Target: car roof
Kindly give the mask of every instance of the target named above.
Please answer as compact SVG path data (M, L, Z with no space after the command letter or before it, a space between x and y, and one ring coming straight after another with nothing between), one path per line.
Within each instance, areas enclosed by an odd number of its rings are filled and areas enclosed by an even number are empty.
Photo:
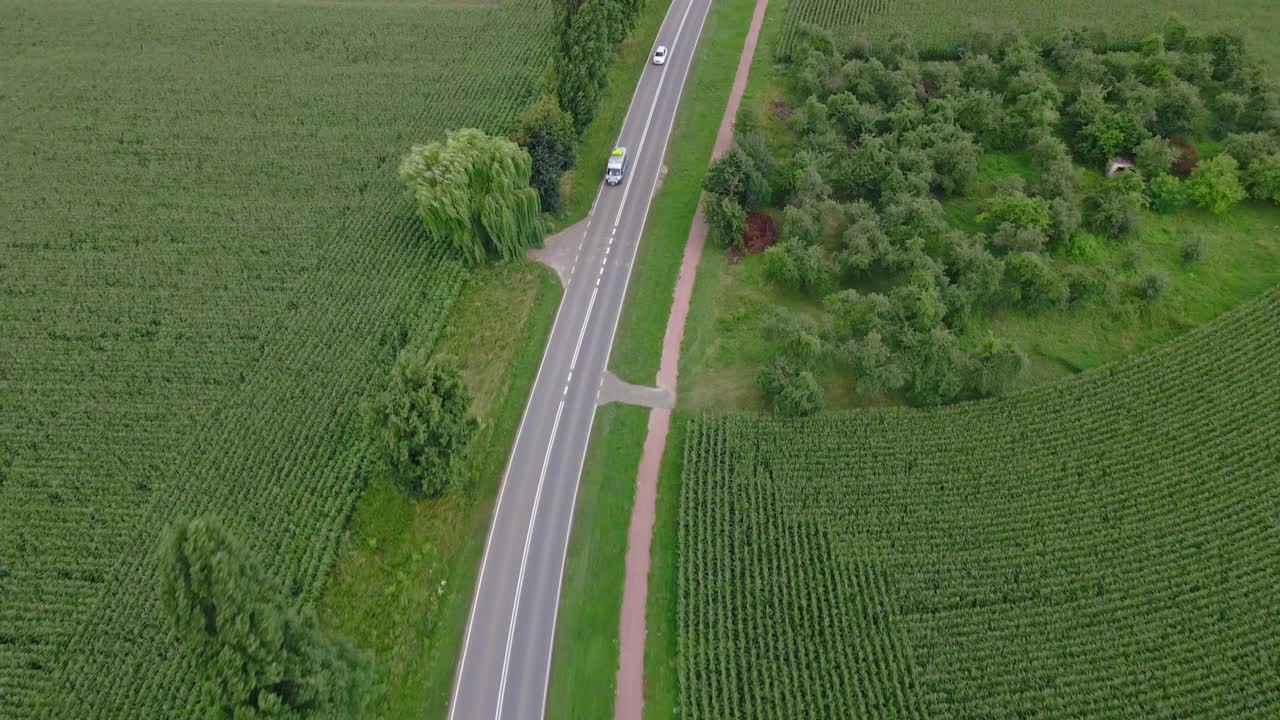
M667 49L665 45L659 45L656 50L656 52L662 53L666 53Z

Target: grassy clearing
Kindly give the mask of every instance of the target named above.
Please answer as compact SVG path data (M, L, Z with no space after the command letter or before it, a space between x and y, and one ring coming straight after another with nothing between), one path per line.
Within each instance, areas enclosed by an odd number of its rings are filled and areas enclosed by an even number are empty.
M712 4L684 90L665 156L666 174L656 194L637 255L609 368L623 381L650 386L654 382L660 362L661 344L670 310L674 284L697 205L702 178L710 158L720 120L725 107L754 4L748 0L725 0Z
M650 720L667 720L683 716L677 704L677 648L676 625L678 514L683 478L683 460L685 453L686 429L691 419L690 415L677 411L673 415L660 471L656 505L656 513L651 550L652 563L650 571L647 606L645 662L645 694L644 717Z
M549 232L555 232L585 218L595 199L604 171L604 163L619 135L638 80L649 60L649 53L672 0L647 0L634 31L619 47L608 73L608 87L602 108L577 144L575 167L566 173L562 182L563 201L562 212L550 219Z
M619 623L630 517L634 501L637 473L649 415L648 408L609 403L599 408L578 492L556 630L554 658L548 694L547 718L611 718L616 692Z
M343 553L319 606L322 621L375 653L384 693L370 713L379 718L442 717L447 705L456 654L460 644L492 508L510 450L559 301L560 288L552 272L532 262L520 262L476 269L458 301L437 348L459 358L482 425L472 449L470 464L475 483L470 492L452 494L436 500L413 501L383 478L372 479L352 518Z

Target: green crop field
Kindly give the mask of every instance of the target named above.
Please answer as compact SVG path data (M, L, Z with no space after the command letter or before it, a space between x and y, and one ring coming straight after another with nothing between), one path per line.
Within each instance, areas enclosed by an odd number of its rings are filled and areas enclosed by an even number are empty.
M1280 594L1280 300L1280 290L1275 290L1154 351L1002 400L966 403L935 411L887 410L861 411L790 422L752 416L707 417L691 422L686 440L678 534L679 707L684 718L1023 717L1264 718L1280 714Z
M1194 26L1207 30L1225 26L1242 30L1251 47L1274 67L1280 67L1280 48L1271 40L1275 29L1280 26L1280 5L1269 0L1225 0L1210 3L1197 0L1010 0L788 0L783 11L782 36L774 49L779 58L787 56L794 46L798 29L807 23L830 29L864 29L874 37L897 31L905 32L920 48L948 47L975 27L1000 28L1014 26L1036 35L1082 24L1107 31L1115 39L1131 39L1155 32L1168 14L1175 13Z
M482 2L210 2L17 0L0 7L0 45L6 49L0 130L0 589L0 718L190 717L197 714L196 677L160 613L154 552L161 527L175 515L217 511L300 603L313 602L333 562L343 528L364 481L357 422L360 400L383 381L399 345L432 343L466 276L465 270L444 244L426 239L394 172L408 145L437 138L449 127L474 126L501 132L530 99L550 58L554 14L549 0L497 0Z

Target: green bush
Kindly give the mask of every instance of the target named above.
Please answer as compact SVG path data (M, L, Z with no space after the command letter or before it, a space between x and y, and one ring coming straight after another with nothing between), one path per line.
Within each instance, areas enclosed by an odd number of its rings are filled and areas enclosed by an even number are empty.
M773 412L786 417L799 417L811 415L821 410L825 402L824 393L813 372L788 355L781 355L762 369L758 378L759 386L766 396Z
M1146 301L1153 301L1165 294L1171 283L1169 275L1162 270L1148 270L1136 282L1134 287L1135 293L1138 297Z
M510 133L510 138L529 153L532 168L529 183L538 192L542 209L547 212L558 212L561 207L561 176L575 164L576 138L572 116L560 108L554 96L545 94L517 119Z
M1184 183L1174 176L1167 174L1163 174L1152 177L1148 184L1147 193L1150 207L1154 212L1167 213L1173 212L1185 205L1187 201L1187 191Z
M1026 196L1020 192L998 194L988 200L982 213L977 216L977 221L997 227L1005 223L1009 223L1018 228L1035 228L1043 231L1050 226L1052 219L1048 202L1042 198Z
M454 360L448 356L433 356L426 350L407 348L397 356L389 387L370 402L365 412L365 427L370 441L392 478L412 494L429 497L438 495L461 480L465 452L478 427L478 421L470 415L471 395Z
M1012 253L1005 261L1005 280L1009 288L1010 299L1015 304L1032 312L1037 312L1065 307L1069 298L1069 290L1066 282L1044 257L1037 253Z
M1245 173L1245 182L1252 197L1259 200L1268 200L1280 204L1280 153L1275 153L1264 157L1253 162Z
M1144 185L1140 176L1130 172L1122 172L1105 181L1099 191L1089 198L1086 208L1086 217L1091 229L1108 237L1117 238L1129 235L1136 231L1139 220L1139 213L1147 204L1144 192Z
M1198 262L1203 259L1207 252L1207 244L1204 238L1200 236L1193 236L1183 240L1180 246L1180 255L1183 261L1188 264Z
M1178 153L1167 140L1161 137L1153 137L1145 140L1138 146L1135 152L1135 160L1137 168L1148 178L1153 178L1168 173L1173 162L1177 159Z
M370 694L369 660L351 641L325 633L311 610L296 610L293 601L212 515L177 522L166 530L162 544L161 599L188 656L194 658L212 717L245 720L268 717L302 719L359 716Z
M747 226L747 212L734 198L708 191L704 196L703 209L709 232L710 238L721 247L741 247Z
M1230 154L1221 154L1198 165L1187 181L1188 196L1191 201L1215 214L1221 214L1245 198L1246 192L1240 181L1237 162Z

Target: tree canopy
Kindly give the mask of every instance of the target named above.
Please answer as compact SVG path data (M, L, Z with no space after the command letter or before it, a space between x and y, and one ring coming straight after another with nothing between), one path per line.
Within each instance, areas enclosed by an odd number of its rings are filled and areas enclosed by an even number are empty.
M213 516L178 521L167 530L162 543L161 590L163 602L178 635L194 657L202 675L204 690L217 717L238 720L261 718L303 719L322 717L358 717L369 692L368 659L347 640L325 634L310 611L297 611L275 582Z
M480 263L491 255L507 260L519 258L527 247L539 245L542 240L539 195L529 184L532 169L530 154L506 138L490 136L477 129L460 129L448 133L445 141L414 147L401 163L399 173L428 232L437 237L448 239L469 262Z

